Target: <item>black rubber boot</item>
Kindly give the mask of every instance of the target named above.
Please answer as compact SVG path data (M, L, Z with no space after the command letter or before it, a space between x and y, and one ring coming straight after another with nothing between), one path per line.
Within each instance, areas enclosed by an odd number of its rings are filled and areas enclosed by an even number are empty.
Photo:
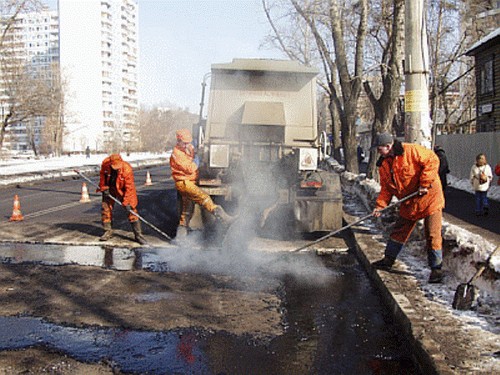
M441 268L433 268L435 269L431 269L431 272L429 278L428 283L441 283L444 277L444 276L443 272Z
M104 233L100 238L99 240L102 241L107 241L112 238L113 235L112 226L110 222L105 222L104 224L103 222Z
M142 229L140 221L136 221L131 223L132 228L134 233L136 242L137 242L142 245L148 245L148 243L146 239L144 237L142 233Z
M395 259L390 257L385 256L385 257L379 260L372 263L372 266L377 269L386 270L390 270L395 262Z

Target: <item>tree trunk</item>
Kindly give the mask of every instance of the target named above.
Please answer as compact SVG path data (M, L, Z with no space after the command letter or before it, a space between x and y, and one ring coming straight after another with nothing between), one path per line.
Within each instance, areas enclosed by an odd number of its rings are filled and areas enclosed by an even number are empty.
M329 110L331 118L332 128L332 139L333 155L334 159L340 163L342 161L341 150L342 147L340 133L340 122L338 114L339 113L336 107L336 104L331 94L329 97Z
M388 56L387 69L381 68L382 82L382 92L379 98L376 97L368 82L364 82L364 89L374 109L374 120L371 135L373 140L377 133L386 132L394 133L392 127L397 108L402 80L402 61L403 53L402 42L404 38L404 0L394 0L392 26L389 51ZM377 178L376 162L378 158L377 150L371 150L367 171L367 178Z
M2 124L2 126L0 128L0 151L3 147L3 144L5 136L6 129L6 125L5 120Z

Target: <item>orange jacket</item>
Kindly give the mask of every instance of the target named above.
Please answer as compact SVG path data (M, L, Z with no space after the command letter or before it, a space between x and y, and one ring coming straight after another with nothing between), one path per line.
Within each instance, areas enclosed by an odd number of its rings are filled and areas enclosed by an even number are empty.
M195 154L194 153L194 148L191 144L187 146L185 151L178 146L175 146L171 155L170 160L170 164L172 177L175 182L186 180L193 181L197 181L199 173L197 165L193 162Z
M401 199L414 192L420 187L428 188L428 193L424 195L415 197L403 202L400 206L399 214L404 218L411 220L418 220L428 216L444 208L445 202L441 184L438 173L439 165L439 159L433 151L420 145L406 143L402 143L396 140L393 145L394 153L394 157L381 158L377 164L379 168L381 190L376 202L376 208L381 209L389 205L393 196Z
M130 164L122 160L121 163L121 167L117 170L118 176L117 174L116 185L110 188L109 183L111 175L111 162L108 156L102 163L100 173L100 179L98 192L110 189L110 193L123 204L123 206L129 205L133 208L136 208L138 203L137 194L135 186L133 170Z

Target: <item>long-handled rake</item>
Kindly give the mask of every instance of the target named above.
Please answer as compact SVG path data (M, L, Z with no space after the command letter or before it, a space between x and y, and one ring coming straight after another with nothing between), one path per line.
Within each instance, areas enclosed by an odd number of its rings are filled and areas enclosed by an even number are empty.
M173 239L165 233L151 223L146 220L141 216L133 211L130 211L130 212L147 225L159 233L170 241L174 240ZM98 188L98 185L82 173L79 171L75 169L74 172L75 172L87 181L92 185ZM117 199L111 195L109 195L109 199L110 198L118 204L123 207L123 204Z
M325 240L339 233L344 230L349 228L373 216L373 212L359 219L354 222L347 225L331 232L319 238L314 241L308 243L292 251L293 252L297 252L305 249L312 245L316 244ZM378 212L381 212L400 204L405 201L419 194L420 192L416 191L403 198L398 201L390 204Z

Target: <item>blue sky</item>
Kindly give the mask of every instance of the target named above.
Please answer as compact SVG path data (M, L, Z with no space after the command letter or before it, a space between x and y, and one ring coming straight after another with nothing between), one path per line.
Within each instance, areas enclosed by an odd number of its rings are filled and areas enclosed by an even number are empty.
M211 64L229 62L234 58L256 57L260 58L267 57L282 58L278 50L258 49L269 29L262 9L261 0L139 0L140 38L141 57L140 80L141 102L151 104L159 103L167 100L182 107L189 107L191 111L198 112L201 95L201 83L205 74L210 71Z
M211 64L229 62L234 58L284 58L280 51L259 48L269 29L260 0L139 0L139 43L140 47L139 70L139 87L141 104L151 105L171 103L182 108L187 108L194 113L198 113L201 96L201 84L204 75L210 71ZM46 0L50 5L55 4L57 0ZM97 0L71 0L75 1L99 1Z

